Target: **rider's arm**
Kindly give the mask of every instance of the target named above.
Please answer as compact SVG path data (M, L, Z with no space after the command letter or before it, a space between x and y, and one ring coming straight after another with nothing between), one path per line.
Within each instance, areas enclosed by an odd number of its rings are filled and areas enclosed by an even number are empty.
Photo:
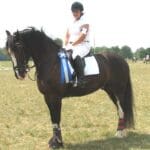
M76 41L73 41L75 42L71 45L74 46L81 43L82 42L83 42L86 37L87 33L89 29L89 25L87 24L81 26L81 31L79 36Z
M65 36L65 46L68 44L70 36L69 31L68 29Z

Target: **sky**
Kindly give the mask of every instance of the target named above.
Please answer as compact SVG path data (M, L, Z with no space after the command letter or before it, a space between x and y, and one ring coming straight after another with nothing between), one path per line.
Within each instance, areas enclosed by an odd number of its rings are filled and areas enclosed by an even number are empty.
M143 47L145 48L150 47L150 10L149 8L150 4L150 0L78 0L84 4L85 10L84 12L89 21L91 29L91 42L92 46L105 46L109 47L118 45L120 47L127 45L131 47L134 52L138 48ZM64 36L69 23L73 18L70 10L71 4L76 0L0 0L0 47L5 47L6 37L5 30L8 30L12 33L16 31L17 29L20 30L24 29L30 26L33 26L39 29L43 28L47 35L53 37L53 38L58 37L64 40Z

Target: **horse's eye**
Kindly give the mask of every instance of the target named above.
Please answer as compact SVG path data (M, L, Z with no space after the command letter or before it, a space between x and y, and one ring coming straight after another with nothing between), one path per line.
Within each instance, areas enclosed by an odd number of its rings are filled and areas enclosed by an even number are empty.
M24 47L18 42L16 44L15 42L15 47L20 48Z
M16 46L20 46L20 43L18 42L15 43Z

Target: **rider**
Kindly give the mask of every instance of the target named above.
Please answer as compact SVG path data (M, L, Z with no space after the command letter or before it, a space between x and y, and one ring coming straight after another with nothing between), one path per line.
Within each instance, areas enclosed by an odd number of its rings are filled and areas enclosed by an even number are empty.
M150 57L147 53L146 58L147 61L148 59L149 61Z
M78 80L77 85L83 84L84 80L83 81L84 73L84 64L82 60L83 57L87 55L90 51L89 34L89 23L86 19L84 13L83 14L84 9L83 5L79 2L74 2L71 7L71 9L74 19L73 21L67 30L65 40L65 44L66 50L68 50L72 49L73 51L72 57L74 61L74 68L77 75Z

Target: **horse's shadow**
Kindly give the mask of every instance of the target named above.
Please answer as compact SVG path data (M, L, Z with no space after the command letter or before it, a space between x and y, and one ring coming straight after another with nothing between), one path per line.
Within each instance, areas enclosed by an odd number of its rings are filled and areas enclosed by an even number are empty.
M100 140L85 142L87 143L77 144L64 144L66 145L66 149L77 150L125 150L138 149L150 150L150 134L140 134L132 132L130 132L127 138L120 139L116 138L108 138L104 140Z

